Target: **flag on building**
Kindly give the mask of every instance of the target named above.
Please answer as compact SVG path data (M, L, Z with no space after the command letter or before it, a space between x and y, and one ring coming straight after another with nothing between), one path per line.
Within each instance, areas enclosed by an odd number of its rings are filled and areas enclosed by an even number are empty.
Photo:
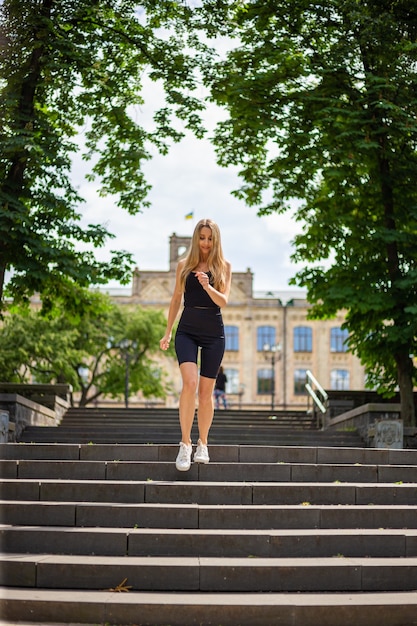
M190 212L186 214L185 217L186 220L193 219L193 212Z

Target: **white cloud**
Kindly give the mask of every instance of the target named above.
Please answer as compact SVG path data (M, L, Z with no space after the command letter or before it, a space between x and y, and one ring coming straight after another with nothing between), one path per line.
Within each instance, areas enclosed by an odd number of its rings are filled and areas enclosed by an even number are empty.
M113 198L100 198L92 184L86 183L83 179L86 166L78 159L74 164L74 176L86 203L82 210L84 223L106 223L108 228L116 237L97 253L98 258L105 259L111 249L124 249L132 253L136 263L141 269L168 269L169 259L169 237L174 232L180 235L191 235L196 221L207 216L220 225L225 256L230 260L234 271L245 271L249 267L254 273L254 290L278 290L287 288L289 279L295 274L297 267L290 262L290 256L293 251L291 241L300 228L290 213L258 217L254 208L250 208L230 194L241 185L235 170L222 168L216 162L214 150L209 139L199 140L187 133L186 139L172 146L167 157L156 154L152 160L144 165L147 180L153 186L149 196L152 206L134 217L117 208ZM137 121L149 127L154 109L161 104L162 94L158 85L147 83L145 98L146 104L135 111L135 116L140 117ZM211 129L222 114L214 105L210 105L206 117L206 123ZM185 220L185 215L191 211L195 212L193 220Z

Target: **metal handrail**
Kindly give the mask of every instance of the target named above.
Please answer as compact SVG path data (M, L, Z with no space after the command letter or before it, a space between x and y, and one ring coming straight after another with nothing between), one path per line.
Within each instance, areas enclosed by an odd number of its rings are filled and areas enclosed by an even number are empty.
M328 395L309 369L306 372L307 383L306 381L305 387L312 399L315 404L320 410L322 414L326 414L327 410ZM321 398L317 395L316 391L320 394ZM313 389L313 385L318 389L315 390ZM320 421L318 418L318 422Z

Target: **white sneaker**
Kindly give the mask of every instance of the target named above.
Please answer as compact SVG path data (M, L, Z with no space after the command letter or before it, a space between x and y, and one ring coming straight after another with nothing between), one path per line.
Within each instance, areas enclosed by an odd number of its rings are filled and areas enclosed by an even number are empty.
M194 455L194 462L208 464L210 459L209 458L208 449L207 445L203 444L199 439L198 441L196 451Z
M176 466L177 470L182 471L187 471L190 469L191 463L192 445L190 444L188 445L180 441L180 448L176 460Z

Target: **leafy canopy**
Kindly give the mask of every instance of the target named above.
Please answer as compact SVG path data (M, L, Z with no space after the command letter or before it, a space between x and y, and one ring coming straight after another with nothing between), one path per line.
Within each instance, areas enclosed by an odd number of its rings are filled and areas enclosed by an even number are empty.
M112 235L104 224L81 224L83 199L71 182L71 156L83 150L87 179L97 181L101 196L114 195L117 206L135 215L148 205L147 194L150 187L141 168L156 149L165 154L171 142L180 140L186 127L202 137L203 131L199 115L204 105L194 94L197 79L196 70L201 54L210 55L209 49L196 37L193 21L197 19L186 3L170 0L135 2L131 0L72 0L66 3L47 0L4 0L0 9L0 294L2 300L6 273L10 273L6 294L18 299L39 291L46 306L59 296L70 302L73 284L85 285L105 283L112 278L124 283L130 279L132 258L126 251L113 251L109 260L102 262L96 260L94 248L100 248ZM153 124L144 124L141 111L144 77L163 84L166 102L155 112ZM88 251L79 251L81 243Z
M212 97L229 111L229 118L219 124L215 138L220 164L238 166L244 184L234 193L264 214L287 211L297 199L296 219L300 221L302 233L295 237L294 259L307 265L292 281L307 288L312 317L333 316L338 310L346 309L351 348L357 352L367 368L371 383L391 392L398 383L403 397L410 395L417 376L409 355L417 353L417 256L417 150L417 7L406 0L293 0L284 4L271 0L264 2L235 2L229 7L238 26L239 44L230 52L226 61L206 70L206 79L212 86ZM413 421L412 407L403 414Z
M108 297L96 292L79 290L78 299L83 302L80 314L74 315L62 305L56 306L47 317L44 313L25 307L14 307L11 313L6 316L0 332L0 379L12 382L64 383L71 384L81 406L91 403L101 396L118 397L125 393L126 359L129 367L129 394L141 392L144 397L164 397L168 388L163 373L154 356L159 353L159 340L165 329L166 321L162 311L131 309L113 304Z

